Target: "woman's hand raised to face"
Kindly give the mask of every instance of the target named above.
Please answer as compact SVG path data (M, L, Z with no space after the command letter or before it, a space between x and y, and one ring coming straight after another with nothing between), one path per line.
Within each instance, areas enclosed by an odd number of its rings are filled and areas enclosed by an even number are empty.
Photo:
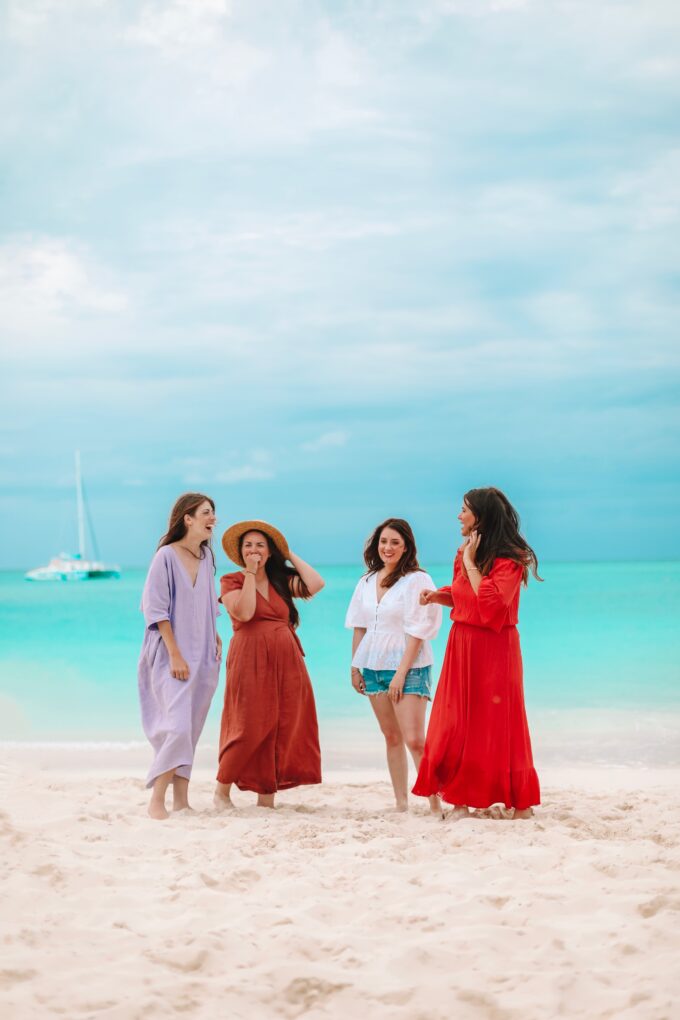
M425 606L434 603L436 598L437 592L433 590L424 589L420 591L419 601L420 605Z
M246 571L252 574L256 574L261 562L262 558L260 554L255 552L246 552L243 557L245 563Z
M463 560L466 567L471 568L476 566L476 556L481 540L481 535L475 530L471 531L463 550Z

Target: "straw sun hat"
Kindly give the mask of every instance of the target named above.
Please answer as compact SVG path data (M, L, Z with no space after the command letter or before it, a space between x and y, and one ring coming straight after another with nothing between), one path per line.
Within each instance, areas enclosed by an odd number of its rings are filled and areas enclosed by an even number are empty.
M222 538L222 544L225 552L231 561L243 567L245 563L239 551L240 538L249 531L258 531L267 535L287 560L291 556L287 541L282 533L270 524L260 520L248 520L236 523L226 530Z

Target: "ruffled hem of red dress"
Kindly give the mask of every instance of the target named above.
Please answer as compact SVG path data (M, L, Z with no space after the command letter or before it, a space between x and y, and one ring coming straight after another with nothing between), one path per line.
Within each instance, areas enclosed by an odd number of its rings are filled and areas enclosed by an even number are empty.
M419 776L412 791L416 795L426 797L437 795L448 804L463 805L478 809L484 809L496 804L502 804L508 809L512 808L523 810L540 804L540 786L537 774L534 768L525 770L508 772L504 777L496 776L480 781L479 770L475 770L474 782L464 775L463 770L452 782L440 782L436 776Z

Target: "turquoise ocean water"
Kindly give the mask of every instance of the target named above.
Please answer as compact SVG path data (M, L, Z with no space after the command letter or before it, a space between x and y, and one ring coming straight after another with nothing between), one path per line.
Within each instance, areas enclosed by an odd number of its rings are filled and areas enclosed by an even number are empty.
M680 763L680 563L550 563L542 565L543 585L532 581L521 597L520 628L525 667L525 694L537 754L545 759L671 764ZM19 573L0 573L0 740L15 742L108 742L143 741L137 709L136 666L144 628L139 606L145 571L127 569L120 580L62 584L28 584ZM373 736L374 726L367 701L354 693L349 684L350 635L343 627L345 608L361 569L356 566L320 567L328 583L323 593L302 608L301 638L315 689L322 732L339 734L346 747ZM223 681L214 700L204 739L215 744L223 691ZM447 615L435 647L435 675L441 662L449 626ZM449 566L429 568L438 585L450 580ZM229 640L229 622L224 615L219 623L223 639Z

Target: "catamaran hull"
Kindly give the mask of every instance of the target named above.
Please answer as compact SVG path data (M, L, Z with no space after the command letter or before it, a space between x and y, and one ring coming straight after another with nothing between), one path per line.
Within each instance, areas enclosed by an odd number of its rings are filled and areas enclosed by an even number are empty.
M25 575L25 579L29 581L40 582L45 582L58 581L62 582L92 580L112 578L118 579L121 572L112 570L111 571L91 572L84 572L54 573L44 574L40 571L30 572Z
M120 569L116 567L89 568L67 567L63 569L49 566L32 570L25 574L25 579L29 581L42 582L66 582L116 578L120 578Z

